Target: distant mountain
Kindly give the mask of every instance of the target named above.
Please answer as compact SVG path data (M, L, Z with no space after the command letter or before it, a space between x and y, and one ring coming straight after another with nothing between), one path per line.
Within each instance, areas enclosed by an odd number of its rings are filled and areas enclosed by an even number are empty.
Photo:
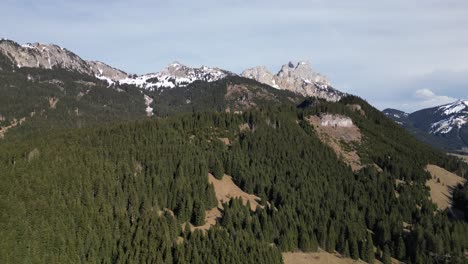
M403 125L407 123L409 114L399 110L395 109L389 109L391 108L383 110L384 114L393 120L397 123L401 125Z
M325 99L329 101L339 101L345 94L333 88L331 84L327 79L327 78L313 70L308 62L301 61L297 63L290 62L282 66L281 70L276 74L271 73L265 66L260 66L245 70L241 75L241 76L253 79L278 89L287 90L307 96L317 97Z
M29 43L21 45L12 40L0 39L0 52L12 61L18 69L23 67L49 69L58 68L74 71L92 76L105 81L110 85L118 84L125 85L132 85L150 91L159 90L163 88L185 87L196 81L214 82L228 76L236 76L237 74L219 68L202 66L198 68L194 68L175 62L158 72L139 75L132 75L99 61L86 61L74 53L64 48L54 44ZM322 98L331 101L339 101L345 94L333 88L329 80L324 76L314 71L308 62L301 61L295 64L291 62L282 66L281 70L277 74L273 74L264 66L248 69L242 72L241 77L249 78L278 89L290 91L305 96Z
M410 114L394 109L385 109L383 112L386 116L410 131L422 140L437 147L450 151L455 151L468 152L468 100L459 100L449 104L420 110Z
M119 81L120 84L129 84L136 85L137 87L149 90L156 90L160 88L173 88L177 86L184 87L195 81L202 81L211 82L216 81L225 77L235 75L233 73L217 68L211 68L204 66L197 68L192 68L184 65L178 62L174 62L161 71L160 72L128 77Z
M48 69L59 68L76 71L85 74L97 77L111 82L117 80L127 78L127 73L112 67L102 62L96 61L88 61L84 60L74 53L66 49L54 44L50 44L30 43L21 45L11 40L3 39L0 42L0 52L13 61L18 68L27 67Z

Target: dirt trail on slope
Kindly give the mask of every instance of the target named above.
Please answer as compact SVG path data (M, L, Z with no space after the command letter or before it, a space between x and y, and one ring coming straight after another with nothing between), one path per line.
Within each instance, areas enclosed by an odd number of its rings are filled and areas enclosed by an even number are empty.
M452 198L451 190L459 184L464 184L465 180L457 175L450 172L438 166L429 164L425 169L432 175L431 179L427 181L426 186L430 187L430 192L431 200L436 204L439 209L444 210L452 206L451 196Z

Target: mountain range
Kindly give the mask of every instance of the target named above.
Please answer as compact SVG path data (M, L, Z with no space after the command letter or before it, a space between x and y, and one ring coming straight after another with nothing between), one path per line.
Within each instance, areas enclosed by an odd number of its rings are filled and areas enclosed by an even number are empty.
M0 263L279 263L294 264L301 259L355 261L394 263L466 263L468 246L468 164L456 156L450 155L418 140L404 128L424 127L425 135L442 136L446 135L463 136L466 101L424 111L420 116L395 110L379 111L360 97L335 90L327 78L313 70L307 62L287 63L276 74L263 67L248 69L238 74L223 69L206 67L192 68L175 61L159 72L138 75L130 74L101 62L84 60L74 53L56 45L32 44L20 45L10 40L0 40L0 210Z
M56 67L71 70L90 75L102 80L106 80L110 85L115 83L124 84L132 84L148 90L157 90L163 88L172 88L176 86L185 86L198 80L210 82L218 80L227 76L236 76L237 74L222 69L206 67L192 68L177 62L172 63L160 72L137 75L130 75L121 70L112 67L102 62L84 60L72 52L53 44L30 43L21 45L11 40L4 39L0 41L0 51L15 63L18 68L25 67L33 67L47 69L51 69ZM239 76L250 78L278 89L289 90L307 96L313 96L334 101L339 100L344 94L333 88L330 82L323 76L313 70L307 62L302 61L295 64L291 62L282 66L281 70L275 75L271 73L263 66L246 70Z

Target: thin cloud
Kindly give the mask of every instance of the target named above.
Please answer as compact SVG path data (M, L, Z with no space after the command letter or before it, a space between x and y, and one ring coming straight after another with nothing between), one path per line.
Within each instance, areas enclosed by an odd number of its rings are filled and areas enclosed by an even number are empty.
M451 103L457 100L457 98L449 97L451 96L439 95L435 94L432 90L426 89L419 89L415 91L415 98L420 101L416 102L420 109L421 108L427 108L446 104Z

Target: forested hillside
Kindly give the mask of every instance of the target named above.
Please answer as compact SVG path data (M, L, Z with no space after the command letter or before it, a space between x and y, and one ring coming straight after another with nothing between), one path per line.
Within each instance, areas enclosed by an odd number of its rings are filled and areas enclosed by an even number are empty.
M347 256L371 261L377 257L387 262L390 255L410 263L449 262L463 262L463 252L467 247L468 224L450 219L445 212L438 212L430 201L424 183L428 176L423 169L423 164L434 163L454 170L467 168L419 143L360 99L348 98L349 102L331 103L312 100L307 108L274 107L234 114L209 112L182 114L155 121L144 121L94 129L90 128L55 132L43 137L0 142L2 210L1 227L3 237L0 248L2 263L33 262L69 263L84 262L122 263L126 262L225 263L281 263L280 252L293 250L314 251L320 246L330 252L336 250ZM312 127L301 118L319 111L344 113L353 117L367 138L360 151L369 164L377 163L384 171L367 166L356 174L317 138ZM217 206L213 191L208 183L207 174L221 168L244 190L260 197L264 208L252 212L234 200L224 207L223 215L218 224L205 234L182 229L182 224L188 221L197 225L204 210ZM346 107L347 103L363 104L364 116ZM229 137L231 145L222 144L220 137ZM413 184L395 185L396 178ZM164 212L166 208L174 212L176 217Z
M207 111L230 112L240 112L259 107L263 107L282 104L287 105L296 105L304 100L304 96L285 90L279 90L253 80L237 76L228 76L220 80L212 82L196 81L184 87L170 88L156 90L147 92L154 100L153 104L154 108L154 113L158 116L165 116L182 112L200 112ZM130 89L132 86L122 86Z
M141 119L146 117L144 97L141 91L135 87L108 87L107 83L85 74L59 69L50 70L35 68L19 68L11 64L6 57L0 54L0 127L12 126L10 130L16 130L16 133L4 133L8 135L38 133L48 128L81 127L119 121Z

